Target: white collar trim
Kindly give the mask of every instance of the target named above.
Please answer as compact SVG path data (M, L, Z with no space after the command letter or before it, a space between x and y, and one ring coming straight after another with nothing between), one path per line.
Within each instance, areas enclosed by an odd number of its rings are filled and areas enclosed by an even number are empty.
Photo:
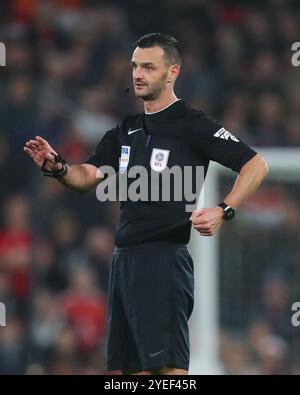
M162 109L157 111L151 112L145 111L145 114L150 115L158 113L163 111L169 107L171 106L178 101L182 100L177 98L176 100L168 105Z

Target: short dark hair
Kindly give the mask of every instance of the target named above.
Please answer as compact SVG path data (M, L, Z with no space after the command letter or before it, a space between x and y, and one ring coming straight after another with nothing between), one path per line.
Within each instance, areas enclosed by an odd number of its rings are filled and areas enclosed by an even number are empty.
M134 44L135 47L144 48L150 48L156 46L158 46L164 50L164 54L167 63L172 64L176 64L181 65L181 49L178 41L173 37L169 35L161 33L148 33L137 40Z

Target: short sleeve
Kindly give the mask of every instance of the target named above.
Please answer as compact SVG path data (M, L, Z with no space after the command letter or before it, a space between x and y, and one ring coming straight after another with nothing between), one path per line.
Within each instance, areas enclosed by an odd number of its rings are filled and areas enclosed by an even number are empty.
M198 153L205 156L208 160L212 160L219 163L224 166L229 168L234 171L239 172L243 165L253 158L257 153L245 143L224 128L220 123L209 117L203 112L199 112L192 117L191 137L193 146Z
M117 173L119 166L119 150L118 137L117 133L119 128L114 128L114 129L107 131L96 147L96 148L93 154L85 163L94 165L98 168L101 166L110 166L114 168Z

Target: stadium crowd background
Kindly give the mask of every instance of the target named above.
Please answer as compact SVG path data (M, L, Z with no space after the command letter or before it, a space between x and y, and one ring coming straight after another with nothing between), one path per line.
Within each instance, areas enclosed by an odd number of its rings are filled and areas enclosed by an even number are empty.
M71 163L80 163L86 159L102 136L124 116L141 110L141 104L126 88L131 86L130 58L134 41L146 32L159 31L170 33L180 40L183 50L183 68L175 92L192 105L208 112L246 142L257 147L298 147L300 143L300 69L291 66L291 44L300 40L300 4L296 1L281 0L251 1L208 1L186 0L158 1L140 0L126 1L66 0L12 0L0 3L0 39L7 47L7 66L0 68L0 202L1 206L0 233L0 300L7 306L7 327L0 327L0 374L100 374L105 372L104 360L108 266L113 247L113 231L118 215L118 204L98 203L94 192L83 194L68 191L53 180L46 179L23 153L24 142L35 135L42 135ZM288 277L270 265L264 274L264 282L257 278L245 291L248 305L258 305L260 313L250 320L244 310L243 316L228 283L241 280L233 269L221 284L221 300L220 355L225 373L254 373L263 374L300 373L299 344L291 343L291 323L287 317L289 294ZM287 241L294 237L299 246L299 220L284 234ZM270 185L269 196L285 196L286 192L281 185ZM293 200L293 218L300 218L299 193ZM250 257L251 244L258 242L253 234L243 252ZM225 248L222 267L230 267L230 256ZM298 358L290 358L290 347L297 347ZM299 264L299 254L294 251L294 273ZM276 199L268 198L269 204L276 204ZM273 247L266 242L264 249ZM255 266L259 271L259 260Z

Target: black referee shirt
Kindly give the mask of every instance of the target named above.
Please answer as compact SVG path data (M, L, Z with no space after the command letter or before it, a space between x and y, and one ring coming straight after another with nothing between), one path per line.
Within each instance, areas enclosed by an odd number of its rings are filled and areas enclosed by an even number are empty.
M161 159L170 168L175 165L182 166L204 166L206 174L210 159L238 172L243 165L256 155L255 151L224 129L222 125L207 116L204 112L190 108L184 101L179 100L162 110L151 114L143 113L127 117L117 126L106 133L97 146L95 152L86 163L96 166L112 166L116 172L122 172L126 167L128 172L132 166L139 165L144 166L149 172L156 171L156 167ZM115 237L115 242L118 247L154 241L168 241L187 244L190 237L191 225L189 218L191 214L185 210L186 202L166 201L141 201L133 202L128 200L121 202L121 211Z

